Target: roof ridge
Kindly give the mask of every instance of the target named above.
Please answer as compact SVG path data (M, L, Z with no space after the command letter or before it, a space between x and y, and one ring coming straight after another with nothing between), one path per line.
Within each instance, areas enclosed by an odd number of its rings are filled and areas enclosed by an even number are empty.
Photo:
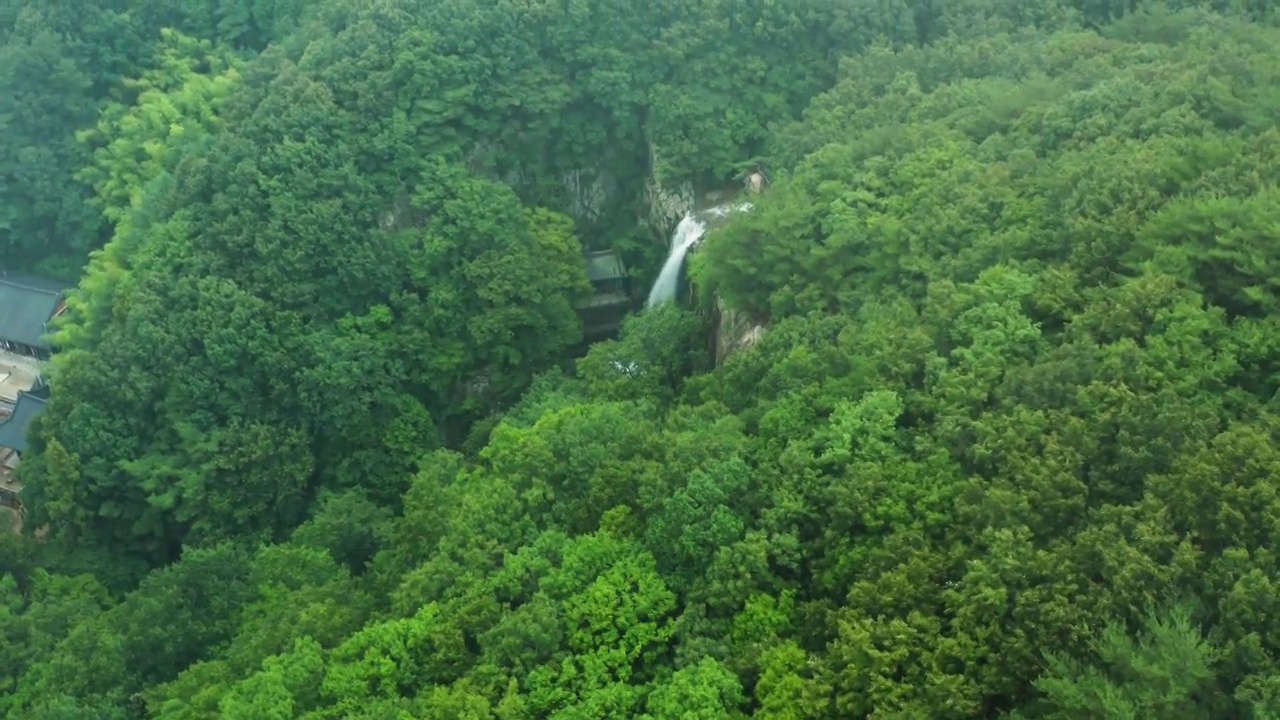
M59 295L63 292L61 291L38 287L33 285L27 284L0 276L0 284L2 284L21 289L51 295Z

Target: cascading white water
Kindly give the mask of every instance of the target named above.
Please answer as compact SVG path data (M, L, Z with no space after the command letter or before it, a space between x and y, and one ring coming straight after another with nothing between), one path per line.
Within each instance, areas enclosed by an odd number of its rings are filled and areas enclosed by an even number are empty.
M685 216L678 225L673 235L670 253L651 289L646 306L652 307L675 299L681 267L688 252L701 240L707 229L706 222L699 216L722 217L730 212L749 209L753 206L746 202L733 206L719 206Z
M653 285L647 301L647 306L652 307L673 300L676 294L680 270L684 259L690 249L706 232L706 224L693 215L687 215L679 223L674 233L669 256Z

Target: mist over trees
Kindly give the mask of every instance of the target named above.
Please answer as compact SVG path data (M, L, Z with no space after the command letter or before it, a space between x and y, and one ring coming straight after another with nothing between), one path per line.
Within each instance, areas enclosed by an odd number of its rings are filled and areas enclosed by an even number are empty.
M1280 530L1280 22L1270 4L691 0L663 1L170 0L0 1L0 265L78 284L52 334L51 395L21 461L23 532L0 534L0 717L28 720L361 720L996 718L1280 718L1280 564L1271 545ZM575 304L591 294L582 250L617 249L641 289L655 276L682 201L722 190L756 167L768 168L770 187L710 230L689 262L692 298L629 315L618 337L586 345ZM753 341L728 337L732 317Z

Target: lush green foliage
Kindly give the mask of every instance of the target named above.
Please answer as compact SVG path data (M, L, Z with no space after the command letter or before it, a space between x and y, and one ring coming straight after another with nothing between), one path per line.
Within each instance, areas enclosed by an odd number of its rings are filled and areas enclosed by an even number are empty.
M97 173L79 174L92 163L93 145L82 133L100 122L110 125L131 106L139 105L118 135L139 137L133 123L151 124L163 114L174 120L173 109L146 102L147 90L170 91L176 59L162 35L177 32L239 52L252 53L298 26L305 3L300 0L218 0L200 4L183 0L97 0L69 3L58 0L0 0L0 251L7 266L36 267L55 276L75 278L86 254L110 235L109 225L94 201ZM193 86L168 101L184 112L184 122L200 122L202 113L187 101L202 92ZM144 160L132 171L135 177L148 177L154 168ZM109 205L120 198L119 187L110 187L100 199Z
M32 267L74 267L99 242L57 335L52 397L22 466L28 535L0 537L0 716L40 720L698 718L1267 718L1280 716L1280 563L1270 543L1280 530L1280 131L1280 39L1267 5L1123 14L1110 5L763 2L323 2L303 17L299 3L234 0L204 5L102 2L70 15L57 3L0 3L0 84L22 112L1 108L0 245ZM665 306L629 316L620 335L570 359L582 331L571 304L586 291L579 239L622 248L644 278L665 247L644 242L645 186L723 182L753 161L768 166L774 186L710 233L690 267L704 306L763 329L757 342L715 365L706 313Z

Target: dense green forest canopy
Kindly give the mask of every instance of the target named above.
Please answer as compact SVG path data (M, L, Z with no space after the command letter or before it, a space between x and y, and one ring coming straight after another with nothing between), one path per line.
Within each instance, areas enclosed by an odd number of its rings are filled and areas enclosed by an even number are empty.
M56 327L50 398L22 462L24 533L0 535L0 717L28 720L365 720L995 718L1280 718L1280 696L1280 356L1280 24L1268 3L1136 7L1127 3L694 0L643 3L620 0L83 2L0 0L0 248L5 266L80 281ZM583 247L619 249L641 286L652 278L683 206L762 164L772 186L710 232L691 261L693 307L666 305L631 314L618 337L585 347L574 303L588 294Z

